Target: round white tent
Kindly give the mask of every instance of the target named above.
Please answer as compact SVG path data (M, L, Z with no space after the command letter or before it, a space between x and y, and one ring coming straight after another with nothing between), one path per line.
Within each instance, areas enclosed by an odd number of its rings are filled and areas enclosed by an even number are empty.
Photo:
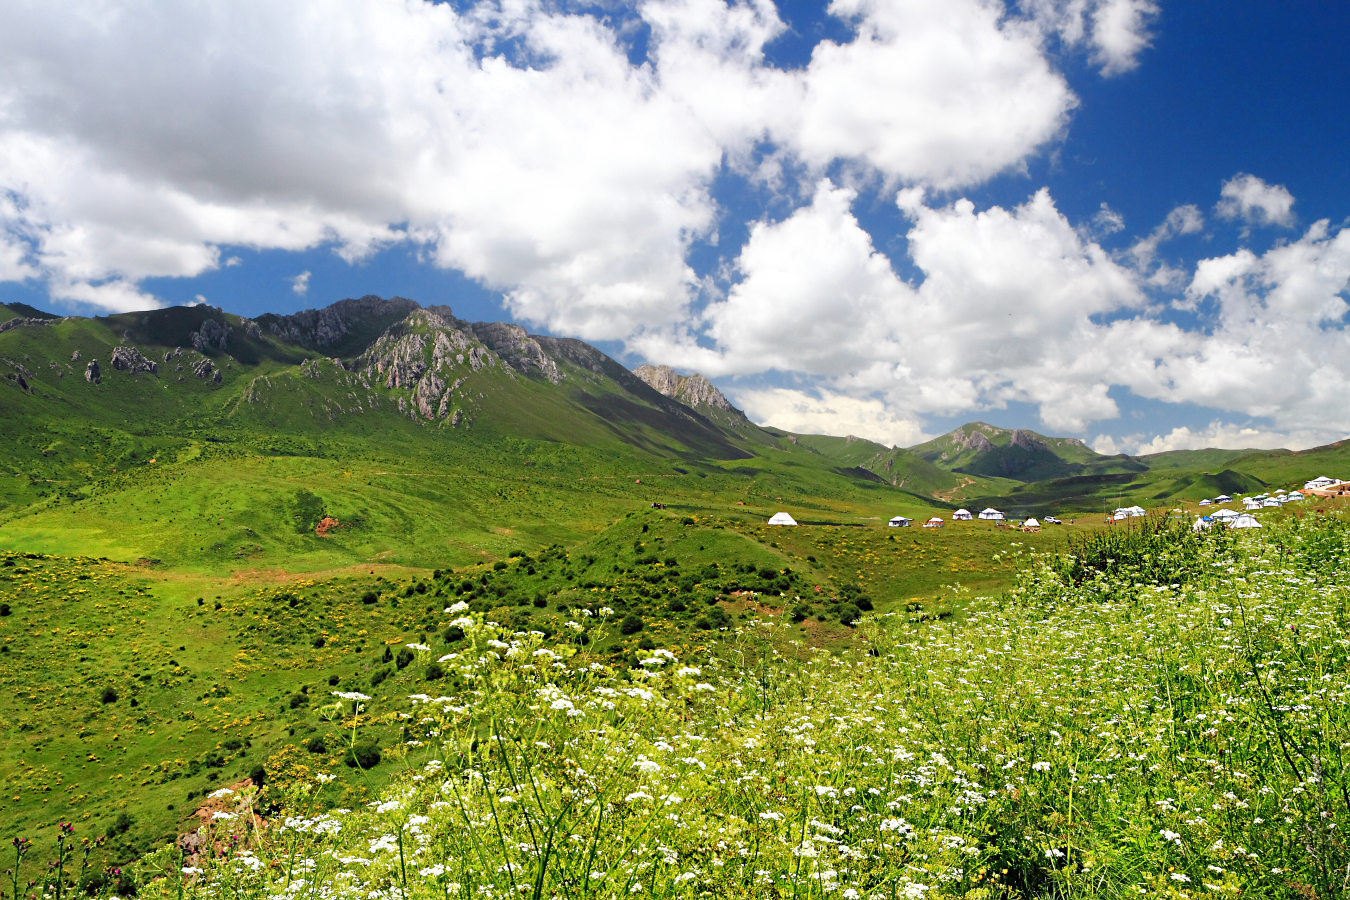
M785 512L777 512L769 519L767 524L772 525L792 525L794 526L798 524L794 518L789 514Z

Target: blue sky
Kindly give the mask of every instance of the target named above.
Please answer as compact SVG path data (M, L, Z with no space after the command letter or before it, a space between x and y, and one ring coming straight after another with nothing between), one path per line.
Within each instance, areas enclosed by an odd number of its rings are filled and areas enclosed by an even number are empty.
M755 420L799 431L854 434L906 446L972 419L1083 438L1102 451L1144 452L1202 446L1306 447L1346 437L1350 360L1345 304L1350 280L1350 73L1343 64L1350 20L1337 4L1129 0L835 0L831 3L701 0L574 4L565 0L272 2L245 0L212 6L8 2L0 42L0 298L81 315L204 301L241 315L291 311L368 293L450 305L466 320L517 320L533 331L585 338L627 364L664 363L707 374Z

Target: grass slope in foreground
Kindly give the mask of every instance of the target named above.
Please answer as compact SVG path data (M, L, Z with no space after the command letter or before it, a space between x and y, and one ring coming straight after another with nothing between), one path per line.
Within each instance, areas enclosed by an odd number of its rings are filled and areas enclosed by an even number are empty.
M228 852L185 859L169 848L142 862L143 895L255 898L299 889L314 896L475 897L1064 897L1341 897L1350 853L1341 836L1350 822L1342 748L1350 738L1349 581L1337 562L1350 547L1346 524L1308 516L1236 542L1231 535L1199 536L1163 525L1134 533L1152 564L1141 570L1119 532L1078 545L1075 563L1033 558L1015 590L980 601L962 622L917 623L893 615L872 622L865 650L780 656L772 621L749 622L718 646L651 650L633 666L580 659L568 643L499 628L468 609L458 613L463 646L443 661L450 684L389 707L355 697L343 700L339 724L355 745L384 722L401 722L403 742L386 750L404 770L375 804L331 809L326 774L308 767L257 795L227 795L208 835Z

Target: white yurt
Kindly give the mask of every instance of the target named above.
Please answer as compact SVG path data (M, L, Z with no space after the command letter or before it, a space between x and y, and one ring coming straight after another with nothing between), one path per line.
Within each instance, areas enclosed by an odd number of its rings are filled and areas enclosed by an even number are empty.
M1249 514L1240 514L1228 523L1228 527L1233 529L1244 528L1262 528L1260 522L1253 516Z
M798 524L794 518L789 514L785 512L777 512L769 519L767 524L772 525L790 525L794 526Z
M1003 513L993 508L986 508L979 513L978 517L982 520L1002 520L1005 518Z
M955 511L952 515L953 521L970 521L974 518L972 514L968 509L962 508Z
M903 516L896 516L889 520L888 527L909 527L913 520Z

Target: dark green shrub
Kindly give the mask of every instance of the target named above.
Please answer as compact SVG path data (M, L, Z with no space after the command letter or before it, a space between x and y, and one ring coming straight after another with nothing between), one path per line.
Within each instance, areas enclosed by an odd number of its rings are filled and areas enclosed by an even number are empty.
M407 667L414 659L414 654L410 649L405 647L400 649L395 659L395 664L397 669L401 670Z
M443 667L437 662L433 662L427 666L424 678L429 681L434 681L443 678L445 674Z
M115 703L119 699L119 695L113 687L109 686L104 688L100 694L99 698L102 703L107 704Z
M378 600L378 594L372 590L366 592L361 598L363 603L367 605L375 604Z
M314 735L306 744L306 750L312 754L322 754L327 752L327 746L322 736Z
M378 747L372 742L365 742L349 748L342 759L347 766L364 770L372 768L380 763L382 756Z
M842 606L839 615L839 620L841 624L848 625L854 625L861 617L861 611L858 606L853 603L847 603Z
M641 631L645 628L643 620L637 614L631 613L621 621L620 628L620 632L625 635L631 635Z

